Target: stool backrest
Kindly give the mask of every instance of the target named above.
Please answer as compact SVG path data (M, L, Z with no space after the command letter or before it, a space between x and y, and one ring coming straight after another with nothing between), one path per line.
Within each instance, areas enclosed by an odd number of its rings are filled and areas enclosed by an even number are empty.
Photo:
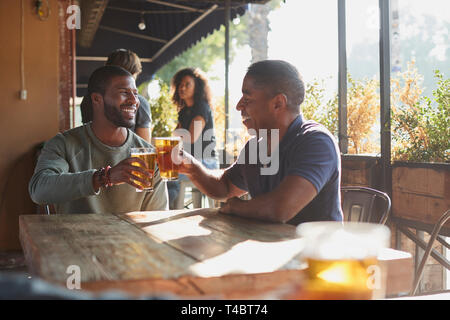
M388 218L391 206L391 200L387 194L378 190L366 187L354 186L345 186L341 188L341 200L344 217L344 221L363 222L368 222L385 224Z

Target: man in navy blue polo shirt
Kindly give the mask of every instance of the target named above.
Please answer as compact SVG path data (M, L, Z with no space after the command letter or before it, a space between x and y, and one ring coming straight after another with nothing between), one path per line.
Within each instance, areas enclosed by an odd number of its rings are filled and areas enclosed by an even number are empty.
M253 63L248 69L242 85L242 96L236 108L241 114L244 125L256 136L250 139L242 150L236 162L230 167L224 170L208 170L185 152L180 168L202 192L213 198L227 201L219 211L224 214L233 214L241 216L297 225L309 221L342 221L342 212L340 202L340 153L335 139L325 127L315 122L303 119L300 110L300 106L304 99L305 91L304 82L295 67L286 62L278 60L267 60ZM248 192L251 197L250 201L237 198Z

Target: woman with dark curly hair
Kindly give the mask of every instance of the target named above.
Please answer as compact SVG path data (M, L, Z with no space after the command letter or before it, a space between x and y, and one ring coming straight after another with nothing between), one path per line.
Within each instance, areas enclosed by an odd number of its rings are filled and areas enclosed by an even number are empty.
M186 68L178 71L173 77L171 82L172 100L178 108L178 124L175 134L182 136L184 149L193 155L194 157L202 162L204 166L210 169L219 169L218 156L216 149L216 139L214 131L214 123L211 108L211 91L206 77L201 70L192 68ZM179 182L168 183L170 204L173 208L175 199L179 192ZM180 180L187 179L184 175Z

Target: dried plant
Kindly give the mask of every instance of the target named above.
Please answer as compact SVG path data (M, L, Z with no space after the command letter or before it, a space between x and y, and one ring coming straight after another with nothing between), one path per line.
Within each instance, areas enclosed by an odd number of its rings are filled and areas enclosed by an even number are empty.
M380 101L378 92L379 82L374 79L355 80L349 74L348 79L349 87L347 93L347 124L348 146L348 150L350 154L370 153L379 153L379 146L372 141L370 141L370 136L372 135L380 108Z
M213 113L214 127L215 131L216 143L218 149L223 149L225 137L225 116L224 97L218 98L214 97L213 103L214 107L212 109Z
M435 77L437 80L437 89L433 91L434 101L427 97L422 97L423 88L422 87L423 77L419 74L414 62L412 60L409 64L406 71L398 74L398 77L393 79L391 83L391 89L392 129L395 135L392 135L392 150L393 160L428 162L448 162L450 158L450 80L445 78L439 71L435 71Z
M379 113L379 97L377 93L378 83L376 80L370 80L356 81L348 74L348 81L350 85L347 92L347 133L349 141L349 153L353 154L364 153L374 153L378 152L379 148L376 143L370 140L377 117ZM302 106L302 113L306 119L314 120L324 125L332 133L337 137L338 135L338 98L337 94L332 95L331 98L325 98L325 94L324 81L315 80L311 83L307 83L306 88L305 100Z
M215 132L216 140L216 144L218 149L225 149L228 154L231 155L231 158L237 158L241 149L242 149L250 137L246 129L247 128L242 127L238 129L228 129L227 136L227 142L225 146L225 116L224 97L219 98L215 98L214 103L213 113Z
M405 151L410 148L411 142L420 137L426 140L426 138L419 122L413 115L418 113L418 105L420 97L423 91L422 87L423 77L419 74L414 61L407 63L407 70L402 73L397 73L396 77L391 79L391 114L392 128L396 133L392 138L392 156L393 160L408 160L408 155Z

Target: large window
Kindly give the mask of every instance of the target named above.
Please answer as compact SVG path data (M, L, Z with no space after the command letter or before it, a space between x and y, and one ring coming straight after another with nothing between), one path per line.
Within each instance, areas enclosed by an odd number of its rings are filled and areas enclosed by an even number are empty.
M379 58L379 0L346 0L346 31L348 75L347 80L347 120L348 154L359 154L380 155L380 122L379 71L380 67Z
M282 59L293 64L300 72L307 85L307 92L306 99L302 106L302 111L306 118L313 119L325 125L337 136L337 75L338 71L337 4L336 0L306 1L289 1L272 0L265 5L270 28L267 37L267 59ZM248 44L240 48L233 58L230 66L229 95L229 114L228 145L227 149L231 152L240 150L243 141L242 136L246 133L240 114L236 109L236 105L242 95L241 90L242 82L248 67L253 59L258 60L255 54L251 39L249 39ZM215 71L209 73L216 92L223 92L224 88L223 73L223 62L219 62ZM250 11L256 10L257 5L251 5ZM258 42L265 40L257 37ZM237 27L232 23L231 28ZM251 25L249 29L256 27Z
M296 66L306 83L306 93L305 100L301 107L305 118L315 120L323 124L337 137L338 123L337 117L338 53L337 10L337 0L322 0L320 1L287 1L281 4L280 9L272 11L270 15L270 31L268 39L268 55L270 59L278 59L285 60Z
M449 127L450 109L448 104L449 88L448 80L450 68L450 44L449 40L450 26L450 2L446 0L430 0L425 2L416 0L394 0L392 4L392 50L391 57L393 70L391 86L392 98L392 131L396 133L392 138L392 152L394 160L400 160L424 162L445 162L450 160L450 138Z

